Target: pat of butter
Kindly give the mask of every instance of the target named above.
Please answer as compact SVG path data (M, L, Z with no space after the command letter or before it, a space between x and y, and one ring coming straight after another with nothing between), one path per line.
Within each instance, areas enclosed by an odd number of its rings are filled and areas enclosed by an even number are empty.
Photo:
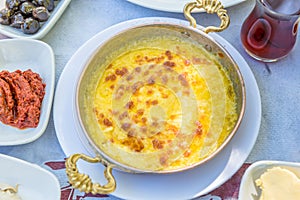
M4 183L0 183L0 200L21 200L21 198L17 195L18 189L18 185L15 187L13 187L9 185Z
M269 169L263 174L262 174L260 178L255 181L256 185L262 189L262 192L259 200L295 200L300 199L300 181L298 177L292 172L289 170L279 167L275 167L270 169Z

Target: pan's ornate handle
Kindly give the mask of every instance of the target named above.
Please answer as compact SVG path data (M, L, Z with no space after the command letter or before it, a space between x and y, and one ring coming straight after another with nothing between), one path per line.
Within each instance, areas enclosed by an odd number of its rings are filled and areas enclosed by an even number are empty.
M67 159L65 163L66 165L66 171L68 178L70 184L75 188L86 193L99 194L106 194L110 193L114 191L116 187L116 183L114 178L112 174L112 171L113 165L109 163L103 159L99 157L92 158L83 154L74 154L67 158ZM85 160L86 162L93 163L99 163L99 162L106 166L106 168L104 172L105 177L108 181L106 185L103 185L103 186L98 183L93 183L89 176L88 175L79 173L78 169L76 164L79 159Z
M218 13L217 14L221 20L221 23L219 27L211 26L206 27L203 31L206 33L213 32L218 32L222 31L228 27L230 22L230 19L226 11L220 1L216 0L196 0L196 2L191 2L185 5L184 9L184 13L185 17L189 20L191 25L195 28L196 28L197 23L193 16L191 14L192 10L196 8L201 8L205 9L206 12L210 14L214 13Z

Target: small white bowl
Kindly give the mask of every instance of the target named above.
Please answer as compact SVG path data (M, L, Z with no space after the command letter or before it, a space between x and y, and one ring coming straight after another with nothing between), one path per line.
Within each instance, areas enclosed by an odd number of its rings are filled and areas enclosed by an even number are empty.
M45 95L42 103L41 108L40 122L36 128L19 129L11 126L6 125L0 122L0 146L16 145L28 143L33 141L40 137L46 129L49 119L52 103L54 90L55 76L55 65L54 54L52 48L47 44L41 41L29 39L6 39L4 40L0 40L0 71L7 70L11 72L19 69L23 71L29 69L39 74L43 80L46 85L45 91Z
M60 185L58 179L51 173L45 169L35 164L30 163L23 160L12 157L6 155L0 154L0 183L8 184L14 187L18 184L18 195L24 200L60 200L61 193L60 192Z
M34 34L27 34L23 33L21 29L17 29L9 26L10 25L1 25L0 23L0 33L9 37L16 38L24 38L39 39L44 37L51 29L61 16L71 1L72 0L59 0L53 11L51 11L51 14L48 20L42 24L40 29ZM0 9L6 8L5 7L5 0L0 0Z
M245 172L242 178L240 187L239 192L239 200L259 200L259 198L261 194L261 189L256 186L255 181L260 178L260 176L264 173L269 169L275 167L279 167L290 170L292 172L297 176L300 177L300 163L291 162L279 161L271 161L265 160L267 161L259 161L252 164L249 167Z

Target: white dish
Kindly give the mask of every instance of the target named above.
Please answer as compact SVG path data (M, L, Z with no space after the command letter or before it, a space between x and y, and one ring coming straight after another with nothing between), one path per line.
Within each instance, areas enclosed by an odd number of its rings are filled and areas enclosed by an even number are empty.
M23 71L27 69L31 69L34 72L38 73L46 84L45 93L41 108L40 122L36 128L29 128L21 130L4 124L0 122L0 146L15 145L28 143L33 141L40 137L46 129L49 119L52 103L54 90L55 76L55 65L54 54L51 47L47 44L41 41L34 40L30 39L5 39L0 41L0 71L4 70L13 71L19 69Z
M60 187L59 183L57 179L53 174L37 165L12 157L6 155L0 154L0 183L5 183L10 185L14 187L18 184L18 195L24 200L60 200Z
M275 167L279 167L290 170L292 172L299 177L300 177L300 163L281 161L273 161L267 160L265 161L260 161L256 162L249 166L249 167L245 172L242 179L239 191L239 200L243 200L258 199L260 195L260 190L255 184L255 180L256 180L265 172L269 169Z
M255 79L248 65L241 55L225 40L216 34L209 35L225 47L231 54L239 66L245 81L247 100L247 104L244 118L238 131L229 144L215 157L199 167L179 173L167 174L133 174L121 172L115 170L113 173L117 181L117 190L111 194L124 199L190 199L207 193L218 187L230 178L242 165L248 156L256 140L260 126L261 114L261 104L259 92ZM176 19L166 18L144 18L124 22L111 27L99 33L88 41L74 54L65 67L59 79L55 95L54 106L54 122L57 136L63 150L67 156L76 153L83 153L90 155L91 150L84 147L78 135L78 122L75 117L75 105L74 105L76 86L76 81L89 58L99 45L107 40L113 35L123 31L129 27L137 26L143 24L150 24L163 22L188 26L188 22ZM96 181L104 184L105 180L102 175L103 165L92 165L84 163L79 163L79 170L88 174Z
M187 3L195 1L196 0L126 0L130 2L144 7L162 11L175 12L177 12L182 13L184 7ZM247 0L220 0L222 3L224 7L229 7L240 3ZM198 9L198 12L203 12L203 10Z
M25 38L38 39L42 38L48 33L58 20L60 18L64 11L71 1L72 0L60 0L51 13L51 14L48 20L41 25L41 27L37 33L33 34L27 34L23 33L21 29L17 29L6 25L1 25L0 23L0 33L9 37L16 38L21 38L19 37ZM0 9L5 8L5 1L7 0L0 0Z

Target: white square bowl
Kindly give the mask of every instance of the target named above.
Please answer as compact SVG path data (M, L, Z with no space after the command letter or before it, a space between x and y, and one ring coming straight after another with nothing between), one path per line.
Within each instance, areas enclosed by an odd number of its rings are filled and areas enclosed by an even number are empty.
M4 124L0 122L0 146L4 146L13 145L23 144L31 142L39 138L44 132L46 128L48 123L51 110L54 90L55 76L55 65L54 54L52 48L47 44L41 41L29 39L7 39L3 40L0 40L0 71L5 70L12 72L18 69L24 71L30 69L34 72L39 74L43 80L46 85L45 90L45 95L41 106L41 110L40 121L37 127L35 128L20 129Z
M22 200L60 200L61 193L60 190L60 185L58 179L51 173L47 170L35 164L30 163L23 160L12 157L6 155L0 154L0 183L4 183L14 187L18 185L18 194Z
M259 200L259 198L261 194L261 189L256 186L255 181L260 178L260 176L264 173L269 169L275 167L280 167L284 169L287 169L294 173L296 176L300 177L300 163L282 161L278 161L266 160L264 161L259 161L252 164L249 167L245 172L242 178L240 187L239 192L239 200Z
M0 23L0 33L9 37L16 38L25 38L38 39L42 38L48 33L58 20L61 16L71 1L72 0L59 0L53 11L50 12L51 15L47 21L42 23L41 28L36 33L32 34L27 34L23 33L21 29L17 29L9 26L10 25L1 25ZM5 0L0 0L0 9L6 8L5 7Z

